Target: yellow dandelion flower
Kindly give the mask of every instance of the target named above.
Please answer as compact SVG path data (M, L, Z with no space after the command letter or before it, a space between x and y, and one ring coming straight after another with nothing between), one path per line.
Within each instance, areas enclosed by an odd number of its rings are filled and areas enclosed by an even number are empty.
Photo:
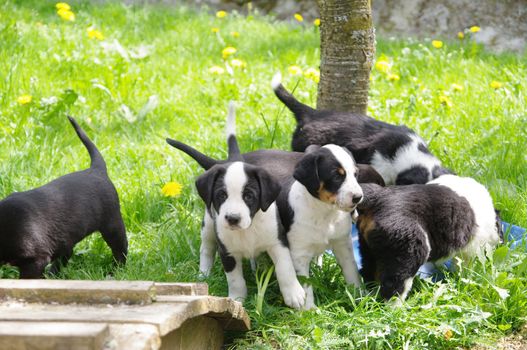
M57 2L55 6L57 10L61 10L61 9L70 11L71 9L70 5L64 2L59 2L58 4Z
M242 69L246 67L246 62L242 60L238 59L232 59L230 62L231 66L238 68L242 68Z
M23 94L25 95L22 95L17 98L17 102L21 105L25 105L31 103L32 100L32 96L27 94Z
M220 29L216 27L212 27L211 30L211 32L216 33L217 33L221 30Z
M182 191L183 186L180 183L176 182L168 182L162 187L161 191L164 196L169 197L176 197L180 195Z
M454 91L463 91L464 89L464 87L463 86L459 84L453 83L451 86Z
M236 31L232 31L230 34L231 36L236 38L240 36L240 33Z
M216 17L219 18L223 18L227 16L227 12L222 10L216 12Z
M432 42L432 46L438 49L443 47L443 42L439 40L433 40Z
M478 26L473 26L469 28L470 32L475 33L479 32L481 28Z
M224 68L223 68L219 66L214 66L210 68L209 69L209 73L216 75L219 75L224 74L225 71Z
M87 34L90 39L104 40L104 36L101 31L98 30L92 27L91 27L87 29Z
M70 21L74 21L75 19L75 15L72 11L64 9L59 9L57 12L57 13L63 20Z
M452 107L452 102L448 96L442 95L440 96L439 97L439 102L444 105L448 107Z
M320 27L321 20L318 18L316 18L313 22L314 25L318 27L319 25Z
M379 71L383 73L387 73L391 68L391 64L385 59L380 59L376 61L375 68Z
M303 18L301 14L297 13L296 14L295 12L294 17L298 22L303 22L304 19Z
M313 80L314 82L318 83L320 79L320 71L314 68L309 68L304 72L304 76L309 79Z
M387 79L390 81L398 81L400 80L400 76L396 74L391 74L391 73L387 75Z
M300 75L302 74L302 70L299 66L293 65L294 66L289 66L287 70L290 75Z
M222 51L222 55L223 59L226 59L227 57L236 53L237 49L233 47L230 46L225 48Z
M490 87L492 87L494 89L498 89L502 87L503 85L503 83L497 81L493 81L490 83Z
M457 37L462 40L462 38L463 40L465 36L464 32L461 31L457 33Z

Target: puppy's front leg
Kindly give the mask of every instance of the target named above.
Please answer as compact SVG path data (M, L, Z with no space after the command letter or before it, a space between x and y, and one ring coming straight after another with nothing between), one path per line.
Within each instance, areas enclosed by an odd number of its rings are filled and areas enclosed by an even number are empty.
M331 246L337 260L343 272L345 279L348 284L352 284L356 287L359 287L361 283L356 261L354 257L352 242L352 236L347 234L346 236L341 239L331 241Z
M294 267L296 271L299 276L309 277L309 273L310 263L313 257L312 255L309 255L304 252L297 252L291 251L292 258ZM306 294L306 301L304 307L305 310L314 309L316 306L314 302L314 296L312 286L308 283L304 283L303 287Z
M200 273L205 276L209 275L213 265L216 251L217 250L216 241L216 237L214 227L214 223L213 219L210 215L206 209L204 216L201 231L200 259Z
M228 285L229 295L230 298L238 301L243 302L247 295L247 289L245 280L243 276L243 271L242 260L240 257L226 256L221 256L224 267Z
M286 305L298 309L304 307L306 299L306 293L298 281L289 250L280 243L272 247L267 251L275 266L276 276Z

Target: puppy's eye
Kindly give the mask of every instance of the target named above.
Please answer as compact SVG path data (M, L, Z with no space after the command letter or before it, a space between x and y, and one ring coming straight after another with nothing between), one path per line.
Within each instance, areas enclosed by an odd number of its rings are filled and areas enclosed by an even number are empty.
M337 168L335 172L335 176L338 178L342 178L346 176L346 171L342 168Z
M253 194L254 193L249 192L245 192L243 195L243 200L247 202L251 202L254 201L255 197Z
M225 190L219 190L216 194L216 196L217 200L222 201L226 200L227 198L227 194Z

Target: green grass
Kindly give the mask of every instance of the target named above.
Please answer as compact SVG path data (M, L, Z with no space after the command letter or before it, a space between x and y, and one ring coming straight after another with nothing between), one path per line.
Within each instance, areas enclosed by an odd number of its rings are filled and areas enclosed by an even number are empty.
M294 119L275 98L268 84L274 72L282 70L286 87L296 87L295 95L310 105L315 105L317 84L303 77L287 75L287 66L297 65L304 69L319 66L319 32L311 26L279 22L269 17L232 15L220 20L211 13L159 6L143 8L118 4L72 3L77 21L69 23L58 18L52 1L6 1L0 7L0 196L40 186L63 174L88 167L89 157L64 116L67 112L76 117L104 154L111 176L119 192L130 244L129 264L112 274L115 279L170 281L194 281L198 280L199 232L203 206L192 184L201 169L190 159L163 142L168 136L188 143L217 158L226 156L223 130L227 104L230 99L238 100L238 134L243 151L272 147L288 150ZM253 323L252 332L228 335L233 348L288 348L445 349L489 343L518 329L526 320L527 286L527 253L501 248L485 262L476 261L439 284L417 280L404 308L389 308L372 293L347 287L333 258L327 255L323 265L313 270L318 311L297 312L283 306L275 278L271 278L262 304L257 294L256 276L248 270L249 295L246 306ZM378 39L377 57L386 56L400 80L391 81L375 68L372 73L369 113L380 120L409 125L430 142L432 151L460 175L472 176L487 186L506 221L527 227L527 56L493 55L468 40L459 43L454 32L441 49L432 48L430 41ZM111 269L111 253L97 233L77 245L71 264L58 277L70 279L106 279ZM220 51L229 44L239 49L234 56L247 62L245 70L234 68L233 74L211 75L208 69L215 65L224 66ZM149 52L145 58L133 58L105 48L102 42L88 38L86 30L92 25L104 33L106 45L119 43L128 55L143 46ZM219 260L207 281L213 295L226 295L227 288ZM160 189L169 180L184 184L183 194L175 199L161 196ZM16 99L23 94L32 95L32 103L20 106ZM15 270L2 266L0 277L16 277ZM156 109L144 108L151 96L158 96ZM257 272L264 286L268 262ZM488 85L493 81L503 82L503 87L495 90ZM440 103L440 96L448 96L451 106ZM453 91L452 83L463 85L463 91ZM211 32L212 27L220 28L219 36ZM232 30L241 33L237 38L230 35ZM57 102L45 104L53 96Z

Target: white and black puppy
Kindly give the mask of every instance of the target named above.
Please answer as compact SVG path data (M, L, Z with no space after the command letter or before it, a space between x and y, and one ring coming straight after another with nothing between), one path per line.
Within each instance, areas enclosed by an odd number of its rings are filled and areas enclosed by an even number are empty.
M246 163L239 151L235 135L235 125L234 106L230 103L227 124L227 134L229 154L227 161L216 161L178 141L167 139L169 144L189 154L207 171L196 179L196 186L199 194L205 203L206 209L201 233L200 264L200 271L205 274L209 273L213 263L216 250L218 248L228 282L229 297L243 301L248 293L243 275L242 258L254 258L263 252L267 252L273 261L280 289L286 305L296 308L302 308L305 302L305 292L297 279L287 244L284 230L280 220L275 201L280 192L280 185L264 168Z
M53 261L51 272L56 273L61 265L65 265L71 256L75 245L88 235L95 231L100 231L104 239L111 249L116 262L125 263L128 246L125 228L121 215L118 195L107 173L105 161L96 147L72 117L68 117L78 136L90 154L91 165L88 169L63 176L41 187L24 192L13 193L0 202L0 263L8 263L19 268L20 278L42 278L46 266Z
M348 148L358 163L371 164L383 178L386 185L424 184L441 175L451 173L451 171L443 167L440 161L429 151L425 142L412 130L404 126L392 125L372 118L366 115L326 110L316 110L300 102L281 85L281 76L278 72L272 80L272 87L276 95L293 113L297 121L297 125L292 137L292 150L302 152L310 145L336 144Z
M412 281L420 266L427 262L440 262L457 255L466 259L483 252L486 247L492 247L499 243L501 231L499 223L490 194L484 186L471 178L448 175L443 175L425 185L417 185L382 187L372 184L363 184L364 199L358 206L358 223L360 248L363 266L361 272L366 282L373 281L380 282L380 295L387 300L394 296L398 296L398 302L405 299L412 285Z
M294 265L298 275L308 277L312 259L331 248L343 272L346 282L356 286L360 286L360 279L352 247L351 235L352 215L363 196L363 192L357 181L358 168L350 152L345 148L335 145L326 145L322 147L311 147L297 164L291 179L282 185L282 190L277 202L280 212L280 216L284 225ZM309 309L315 306L313 291L311 286L304 285L307 295L305 308Z

